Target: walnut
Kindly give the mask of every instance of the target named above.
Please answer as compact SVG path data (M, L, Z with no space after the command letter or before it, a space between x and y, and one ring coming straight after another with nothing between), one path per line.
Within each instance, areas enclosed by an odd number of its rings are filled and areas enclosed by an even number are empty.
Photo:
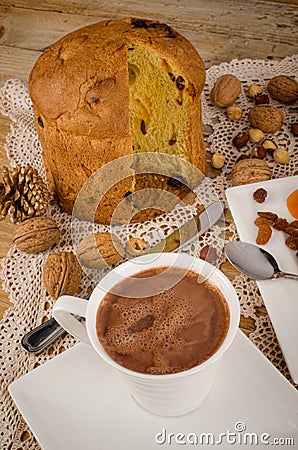
M289 152L287 150L279 148L278 148L274 151L273 155L274 161L280 164L285 164L289 162L290 158Z
M248 115L248 119L253 127L258 128L264 132L271 133L278 131L282 126L285 121L285 117L282 111L276 107L272 105L266 104L261 104L251 109Z
M213 154L211 158L211 166L216 169L221 169L224 165L225 161L225 157L223 154L216 152L218 153Z
M231 74L227 74L219 77L216 81L212 89L210 94L210 98L212 102L215 106L223 107L227 107L233 104L239 96L241 92L241 84L240 80L235 77L235 76Z
M246 158L238 161L234 166L231 173L233 185L235 186L268 180L271 178L272 173L270 168L266 161L260 159L252 158Z
M21 223L17 225L14 233L13 240L14 243L18 249L25 252L30 254L35 253L46 250L54 245L58 240L60 236L60 232L56 223L53 219L46 217L33 217L35 218L28 219Z
M80 283L82 276L82 269L75 255L71 252L65 252L63 251L50 254L44 266L43 277L44 285L48 294L55 300L60 296L65 295L73 295L76 291Z
M123 258L124 253L124 249L118 237L112 233L106 232L98 232L83 239L79 244L77 250L77 256L80 262L85 266L89 268L102 268L116 264Z
M298 100L298 83L295 79L288 76L283 75L279 75L272 78L269 82L267 87L268 91L272 97L280 102L285 104L289 104L293 103Z

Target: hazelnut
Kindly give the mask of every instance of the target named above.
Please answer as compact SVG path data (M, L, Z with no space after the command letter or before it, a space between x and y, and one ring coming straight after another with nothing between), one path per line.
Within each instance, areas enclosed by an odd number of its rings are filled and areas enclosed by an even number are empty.
M232 141L233 145L238 149L239 149L243 148L248 142L249 140L249 135L250 134L243 132L235 136Z
M214 264L216 261L218 256L217 253L216 249L214 247L207 245L200 250L199 256L201 260L202 259L212 264Z
M298 82L294 78L287 76L283 75L279 75L272 78L269 82L267 87L268 91L272 97L280 102L285 104L289 104L293 103L298 100Z
M212 103L216 106L222 107L226 107L232 105L239 96L241 92L241 84L240 80L231 74L227 74L219 77L216 81L210 93L210 99Z
M243 112L242 108L239 106L229 106L227 109L227 115L230 120L240 120L242 116Z
M257 95L262 93L262 89L259 85L255 84L251 84L248 88L247 95L251 98L255 98Z
M223 154L216 152L218 153L213 154L211 160L211 166L216 169L221 169L224 165L225 161L225 157Z
M296 137L298 136L298 123L293 123L291 126L291 130L292 134Z
M287 150L279 148L278 148L274 151L273 155L274 161L280 164L285 164L289 162L290 158L289 152Z
M125 249L128 254L134 256L135 256L143 252L147 247L146 243L140 238L130 238L126 245Z
M244 154L243 154L241 155L240 155L237 159L235 163L237 163L239 161L246 160L244 159L249 159L249 156Z
M273 141L268 139L266 139L262 144L262 146L268 151L266 152L272 153L277 147Z
M254 148L251 154L251 156L259 159L265 159L267 155L267 150L262 146L258 146Z
M265 94L261 93L263 94L258 94L255 98L255 103L256 105L263 104L269 104L269 96L266 94Z
M248 130L249 138L250 141L254 143L257 143L263 140L265 136L262 130L256 128L252 128Z

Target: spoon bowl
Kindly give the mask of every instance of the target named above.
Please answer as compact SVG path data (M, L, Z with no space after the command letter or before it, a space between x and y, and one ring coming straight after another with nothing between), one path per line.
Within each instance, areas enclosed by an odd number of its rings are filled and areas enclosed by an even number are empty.
M239 241L231 241L225 247L225 254L230 263L238 270L254 280L265 280L277 278L285 278L298 279L298 275L287 273L281 271L275 258L267 251L255 245Z

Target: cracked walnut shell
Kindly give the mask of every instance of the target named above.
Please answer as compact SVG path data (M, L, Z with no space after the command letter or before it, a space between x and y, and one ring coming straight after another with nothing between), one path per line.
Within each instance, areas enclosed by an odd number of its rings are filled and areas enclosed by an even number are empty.
M77 257L83 265L89 268L102 268L116 264L123 258L124 249L118 237L112 233L106 232L98 232L85 238L79 243L77 251Z
M231 173L233 185L236 186L258 182L265 181L271 179L272 172L268 164L264 160L253 158L249 158L247 159L239 160L234 166Z
M13 237L13 242L19 250L23 251L30 254L46 250L54 245L58 240L60 236L60 232L56 223L53 219L46 217L35 217L26 220L17 225Z
M274 133L280 129L285 121L285 117L282 111L273 105L265 104L260 104L251 109L248 115L248 119L252 126L261 130L268 133Z
M44 266L43 277L44 285L48 294L54 299L56 300L63 295L73 295L76 291L80 283L82 276L82 269L74 253L62 251L50 254Z

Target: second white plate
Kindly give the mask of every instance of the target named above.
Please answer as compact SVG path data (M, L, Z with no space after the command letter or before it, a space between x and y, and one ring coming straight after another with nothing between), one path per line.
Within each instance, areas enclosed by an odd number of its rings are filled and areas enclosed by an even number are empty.
M287 209L286 200L289 194L298 188L298 175L284 178L230 188L226 190L226 196L241 240L247 242L255 244L257 233L257 228L254 223L258 211L268 211L276 213L280 217L287 218L290 222L294 220ZM286 279L270 280L257 282L282 350L294 383L298 383L298 286L298 281ZM285 246L285 233L274 230L272 236L268 243L262 247L271 253L276 259L282 271L293 273L298 273L298 259L295 252ZM253 194L260 186L267 190L268 195L265 202L259 205L253 198Z

